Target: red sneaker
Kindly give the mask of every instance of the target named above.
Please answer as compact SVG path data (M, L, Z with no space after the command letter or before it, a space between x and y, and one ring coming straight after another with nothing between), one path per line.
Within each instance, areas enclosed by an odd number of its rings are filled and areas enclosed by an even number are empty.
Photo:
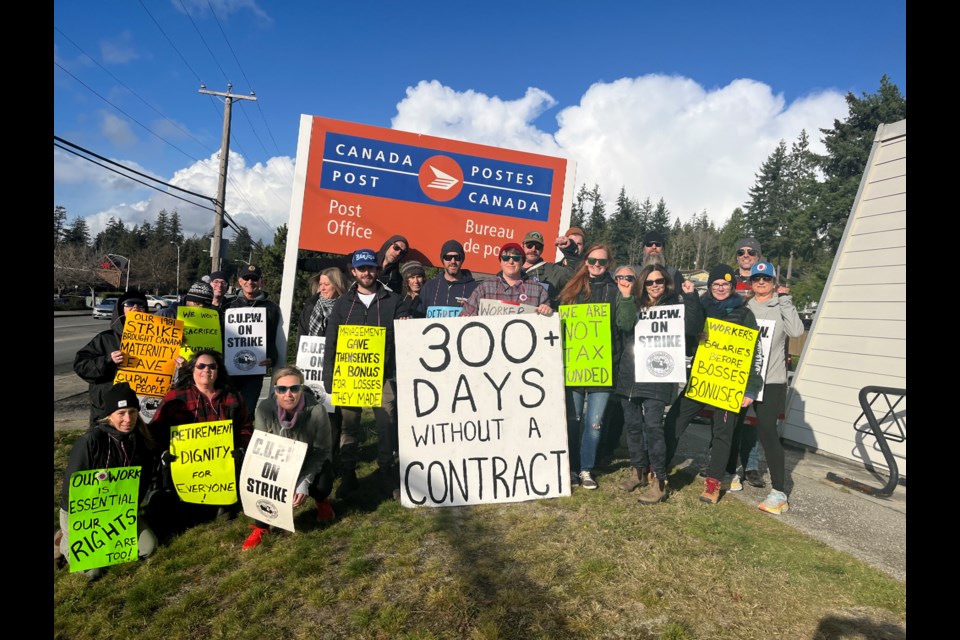
M329 499L325 499L316 503L317 510L317 514L316 518L318 523L325 523L333 520L336 516Z
M265 534L269 533L269 529L256 526L257 525L249 525L249 528L253 530L243 544L242 549L243 551L253 549L260 545Z

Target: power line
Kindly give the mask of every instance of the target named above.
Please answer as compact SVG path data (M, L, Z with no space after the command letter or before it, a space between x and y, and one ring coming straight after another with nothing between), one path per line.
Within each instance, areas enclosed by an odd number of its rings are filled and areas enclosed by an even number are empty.
M186 7L184 5L182 0L179 0L179 4L195 29L201 41L204 45L214 62L219 69L223 76L225 81L229 83L229 79L213 52L210 48Z
M151 19L171 46L177 53L190 71L195 77L199 85L203 82L200 77L189 64L184 56L180 52L158 22L143 3L143 0L139 0L140 5Z

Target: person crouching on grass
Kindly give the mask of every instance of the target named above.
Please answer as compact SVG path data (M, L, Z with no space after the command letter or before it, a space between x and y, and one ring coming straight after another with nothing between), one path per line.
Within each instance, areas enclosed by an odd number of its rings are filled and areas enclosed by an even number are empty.
M103 406L100 419L76 441L71 451L64 475L60 500L60 529L54 535L54 560L61 566L70 560L69 490L72 476L75 472L126 467L141 467L138 503L142 504L150 484L155 460L154 443L146 424L139 415L139 399L128 383L124 382L112 386L103 396ZM138 555L141 560L148 557L156 550L157 538L141 514L137 517L138 539ZM100 579L104 571L104 567L97 567L82 572L88 580Z
M304 504L309 494L316 503L318 523L326 523L336 517L328 497L333 484L331 425L326 409L317 399L312 391L304 385L304 375L299 368L288 366L276 370L272 377L273 394L259 402L256 409L255 429L306 443L308 447L298 478L292 504L295 509ZM269 524L256 520L250 527L252 531L242 546L243 551L258 547L269 530Z

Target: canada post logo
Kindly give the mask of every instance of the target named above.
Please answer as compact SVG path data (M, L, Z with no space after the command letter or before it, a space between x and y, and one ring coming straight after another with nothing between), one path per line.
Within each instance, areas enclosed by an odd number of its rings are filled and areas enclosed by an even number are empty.
M320 185L324 189L525 219L545 222L549 215L554 170L549 168L448 152L331 132L326 133Z

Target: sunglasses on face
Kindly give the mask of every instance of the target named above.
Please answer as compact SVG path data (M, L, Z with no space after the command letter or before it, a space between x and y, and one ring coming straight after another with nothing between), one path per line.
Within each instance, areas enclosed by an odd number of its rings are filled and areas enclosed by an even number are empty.
M648 287L663 285L665 282L665 278L661 277L661 278L645 280L644 284Z
M196 363L196 369L201 371L208 368L212 371L218 370L218 363Z
M392 246L392 250L402 253L406 253L407 249L398 244L394 243Z
M773 276L765 275L755 275L750 278L751 282L760 282L758 281L766 282L770 282L773 280Z
M650 242L646 242L644 246L648 248L654 248L654 247L658 248L663 247L663 243L654 241Z
M303 386L302 384L296 384L291 386L275 385L274 388L277 394L282 395L286 394L289 391L295 394L300 393Z
M618 281L623 281L632 283L635 282L636 278L635 276L627 274L622 275L618 275L614 277Z
M512 261L519 263L524 259L523 256L511 254L509 255L501 255L500 257L501 261L508 262Z
M256 281L260 279L259 277L251 275L245 275L240 277L241 280L246 281Z
M736 256L741 257L747 254L753 257L757 257L758 253L755 249L739 249Z
M137 301L127 301L122 305L126 308L138 308L143 309L145 308L145 304L141 302Z
M587 258L586 261L588 265L593 265L606 266L608 262L608 259L596 258Z
M524 245L526 249L532 250L536 249L537 251L542 250L542 245L539 244L534 242L528 242L524 244Z
M463 258L462 256L455 254L449 254L442 257L443 261L450 262L456 261L457 262L462 262Z

